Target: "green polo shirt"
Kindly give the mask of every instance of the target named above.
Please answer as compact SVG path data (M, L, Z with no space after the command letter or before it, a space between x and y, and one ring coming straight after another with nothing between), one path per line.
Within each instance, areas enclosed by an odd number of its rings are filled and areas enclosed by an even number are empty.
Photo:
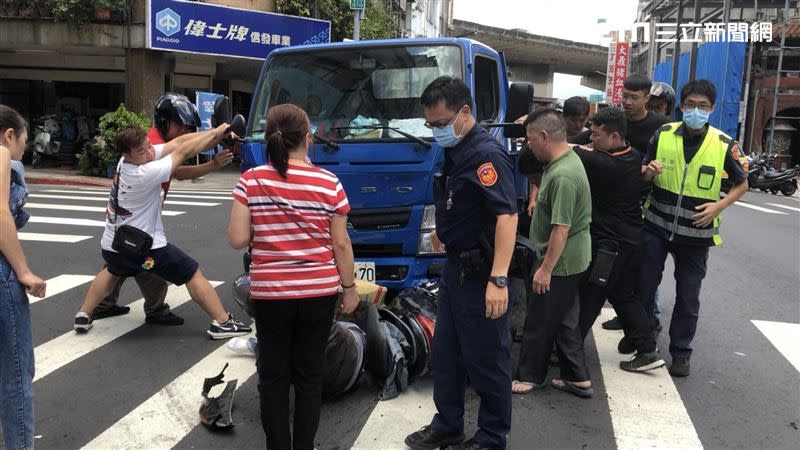
M552 272L553 276L566 276L578 274L586 270L591 262L591 240L590 233L591 211L591 197L590 188L584 167L579 157L571 149L562 156L548 164L544 170L530 229L530 239L541 253L545 255L553 225L569 225L569 234L563 251Z

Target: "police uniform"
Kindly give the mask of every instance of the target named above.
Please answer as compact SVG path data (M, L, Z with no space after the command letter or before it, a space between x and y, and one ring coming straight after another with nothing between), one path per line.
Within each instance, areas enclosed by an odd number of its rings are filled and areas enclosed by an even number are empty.
M705 276L709 248L722 243L719 232L720 220L719 214L707 227L695 227L692 217L697 213L696 206L719 200L723 170L727 172L735 186L747 179L739 161L732 156L739 152L738 143L721 131L710 126L700 135L691 136L686 133L686 125L681 122L665 124L652 138L643 165L656 158L662 165L662 172L653 179L653 189L645 203L644 214L645 233L644 238L644 258L641 269L640 286L642 300L652 298L661 280L667 254L672 252L675 262L676 298L670 329L670 352L674 358L689 358L692 352L691 343L696 330L699 311L699 295L702 281ZM652 318L655 310L653 302L645 302L645 308Z
M442 174L437 174L434 184L437 236L445 244L448 254L441 281L437 304L437 320L432 352L434 376L434 400L438 411L430 426L435 430L450 435L463 433L464 396L467 378L480 396L481 403L475 440L486 447L505 448L511 424L511 368L509 334L510 302L508 311L498 319L486 318L485 294L493 262L482 247L482 242L494 243L496 215L517 214L512 160L498 141L476 124L455 147L445 149L445 160Z

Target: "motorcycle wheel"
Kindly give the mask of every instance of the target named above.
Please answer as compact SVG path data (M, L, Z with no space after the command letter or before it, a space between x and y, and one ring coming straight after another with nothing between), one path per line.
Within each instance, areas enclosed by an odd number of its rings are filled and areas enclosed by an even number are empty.
M786 196L791 196L797 191L797 187L795 183L790 182L785 184L784 184L781 189L781 193Z
M32 161L31 163L33 168L37 168L41 167L43 158L41 153L37 151L33 151L32 156Z
M766 188L759 188L760 190L761 191L765 193L768 192Z
M774 195L778 195L776 194L780 191L777 189L772 189L768 190Z

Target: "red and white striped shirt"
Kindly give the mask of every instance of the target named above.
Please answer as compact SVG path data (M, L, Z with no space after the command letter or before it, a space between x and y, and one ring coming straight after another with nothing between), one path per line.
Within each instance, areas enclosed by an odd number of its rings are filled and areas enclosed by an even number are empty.
M251 299L260 300L320 297L336 294L340 284L340 279L336 268L330 231L331 220L334 215L347 215L350 209L346 195L337 177L324 169L289 164L286 180L270 165L259 166L243 173L233 192L234 199L249 207L254 234L252 244L251 281Z

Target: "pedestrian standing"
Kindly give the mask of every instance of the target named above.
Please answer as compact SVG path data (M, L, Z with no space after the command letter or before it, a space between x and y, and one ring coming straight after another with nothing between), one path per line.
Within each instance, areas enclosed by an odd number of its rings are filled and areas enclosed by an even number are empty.
M681 90L681 107L684 121L666 124L652 139L641 168L644 180L654 186L644 207L644 251L640 280L641 295L645 299L652 298L661 281L667 254L671 253L674 259L676 287L676 299L669 330L672 362L668 370L672 376L683 377L690 375L691 344L696 331L699 314L701 285L706 273L709 248L722 243L719 231L721 212L740 198L748 189L747 178L740 164L732 154L739 153L738 144L724 133L708 124L716 99L716 89L710 81L702 79L688 82ZM720 199L722 171L727 172L734 185L725 198ZM652 318L655 308L655 303L645 301L645 308Z
M312 450L320 418L325 350L334 316L338 290L344 289L342 312L349 314L355 311L358 301L354 278L354 257L347 230L346 217L350 207L345 193L336 175L308 164L308 149L313 142L309 118L303 110L292 104L282 104L268 109L266 116L266 133L269 164L250 169L242 175L233 193L234 199L228 233L232 248L239 249L252 245L251 278L250 292L257 330L257 364L262 427L266 435L266 446L270 449ZM289 385L295 386L293 432L289 426Z
M437 143L444 148L444 165L441 173L435 176L434 191L436 231L430 237L438 249L444 244L447 255L437 299L437 319L432 351L434 379L434 401L437 411L430 424L406 437L405 444L414 449L432 449L461 443L464 439L464 404L467 378L480 397L477 433L464 444L465 448L505 448L511 425L511 375L508 298L508 271L515 242L517 222L513 167L510 157L501 144L477 123L472 113L474 103L468 86L460 79L443 75L428 85L421 96L427 126L432 129Z
M525 121L527 137L536 159L546 164L531 225L530 238L544 257L532 280L533 294L526 316L516 379L511 387L514 393L527 393L545 386L548 364L554 343L561 363L561 377L552 380L551 386L584 397L591 397L593 393L586 363L579 323L578 287L591 259L591 240L589 230L591 219L591 200L589 184L583 165L566 140L566 128L560 113L551 107L533 111Z
M28 136L26 122L15 110L0 104L0 429L6 449L13 450L33 449L34 445L34 421L32 384L34 375L34 359L31 316L28 294L38 297L45 297L46 283L29 268L18 238L17 230L26 224L30 216L23 208L28 194L20 161L24 152Z

